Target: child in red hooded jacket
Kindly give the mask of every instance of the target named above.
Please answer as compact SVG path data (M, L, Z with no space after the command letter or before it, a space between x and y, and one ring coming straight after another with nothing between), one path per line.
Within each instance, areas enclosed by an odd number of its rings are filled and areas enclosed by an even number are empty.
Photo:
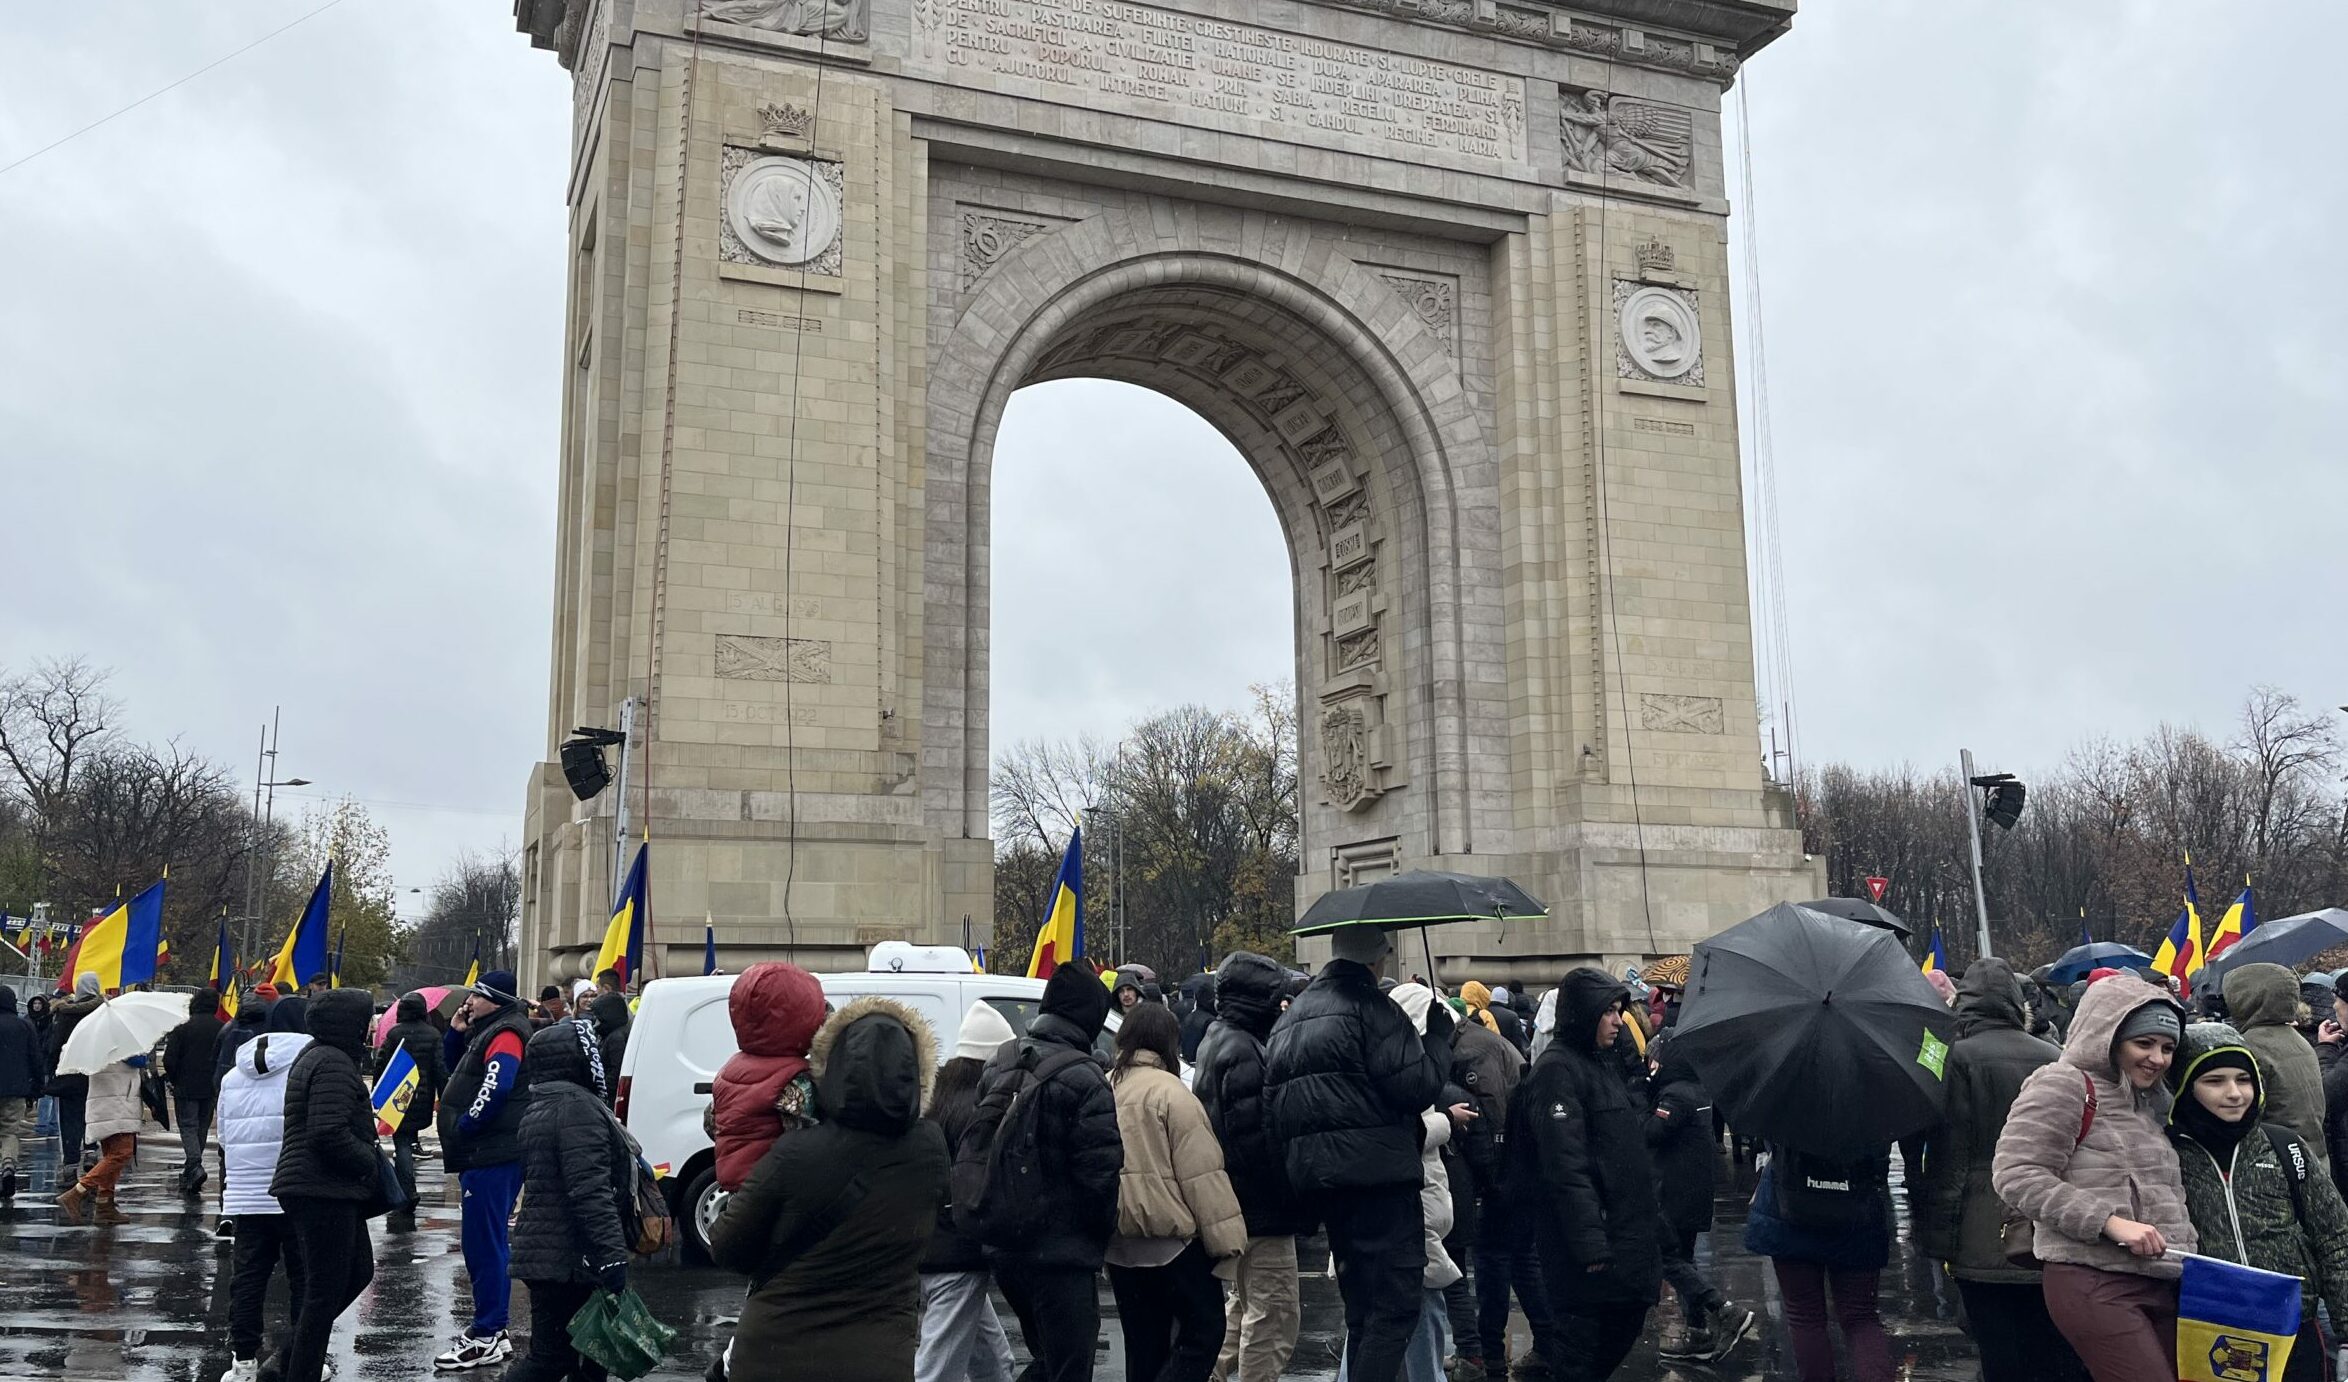
M736 982L729 997L729 1013L739 1048L714 1078L709 1130L716 1149L716 1177L721 1190L737 1191L761 1158L784 1133L815 1124L814 1090L807 1059L809 1045L829 1011L819 981L810 972L789 963L772 962L753 965Z

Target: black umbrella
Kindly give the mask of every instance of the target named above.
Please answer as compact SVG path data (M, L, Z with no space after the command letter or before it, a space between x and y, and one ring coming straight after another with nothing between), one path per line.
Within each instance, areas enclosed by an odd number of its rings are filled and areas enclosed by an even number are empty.
M1858 899L1842 898L1823 898L1797 904L1809 909L1891 931L1906 939L1914 934L1912 928L1894 913L1874 903Z
M2066 985L2087 977L2096 968L2135 969L2150 966L2152 957L2137 949L2117 942L2091 942L2073 948L2062 955L2051 967L2046 981L2056 985Z
M1547 908L1508 879L1421 870L1415 870L1364 885L1328 892L1313 904L1292 934L1320 935L1348 925L1371 925L1393 929L1467 921L1546 916Z
M1425 927L1446 923L1546 916L1546 907L1508 879L1423 870L1415 870L1367 884L1326 893L1311 906L1292 935L1324 934L1358 924L1390 929L1420 928L1429 982L1436 980L1436 966Z
M1729 1124L1741 1134L1828 1158L1866 1154L1937 1123L1943 1114L1943 1068L1955 1020L1894 935L1884 931L1785 902L1694 947L1694 971L1674 1037L1674 1049L1687 1053Z

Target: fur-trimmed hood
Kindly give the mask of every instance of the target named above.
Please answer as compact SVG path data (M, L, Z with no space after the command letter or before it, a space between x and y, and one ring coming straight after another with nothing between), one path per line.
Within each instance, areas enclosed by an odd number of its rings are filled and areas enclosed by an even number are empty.
M810 1043L808 1060L823 1118L862 1130L900 1134L919 1120L937 1073L937 1039L929 1024L907 1005L885 997L870 995L852 1001L827 1018Z

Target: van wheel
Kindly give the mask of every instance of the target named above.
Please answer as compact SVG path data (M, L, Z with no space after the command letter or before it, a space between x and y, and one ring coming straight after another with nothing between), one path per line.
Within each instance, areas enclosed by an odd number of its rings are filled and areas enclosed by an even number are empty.
M707 1262L710 1258L709 1235L726 1198L726 1192L718 1188L713 1165L702 1168L687 1184L678 1204L678 1216L689 1261Z

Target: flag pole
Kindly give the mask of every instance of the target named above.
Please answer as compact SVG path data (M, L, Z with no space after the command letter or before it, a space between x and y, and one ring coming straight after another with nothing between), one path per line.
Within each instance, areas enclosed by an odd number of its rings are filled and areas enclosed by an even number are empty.
M1993 955L1983 882L1982 854L1977 803L1974 799L1972 780L1976 774L1973 757L1969 749L1961 749L1961 788L1965 797L1970 853L1971 876L1978 923L1978 957L1987 958Z

